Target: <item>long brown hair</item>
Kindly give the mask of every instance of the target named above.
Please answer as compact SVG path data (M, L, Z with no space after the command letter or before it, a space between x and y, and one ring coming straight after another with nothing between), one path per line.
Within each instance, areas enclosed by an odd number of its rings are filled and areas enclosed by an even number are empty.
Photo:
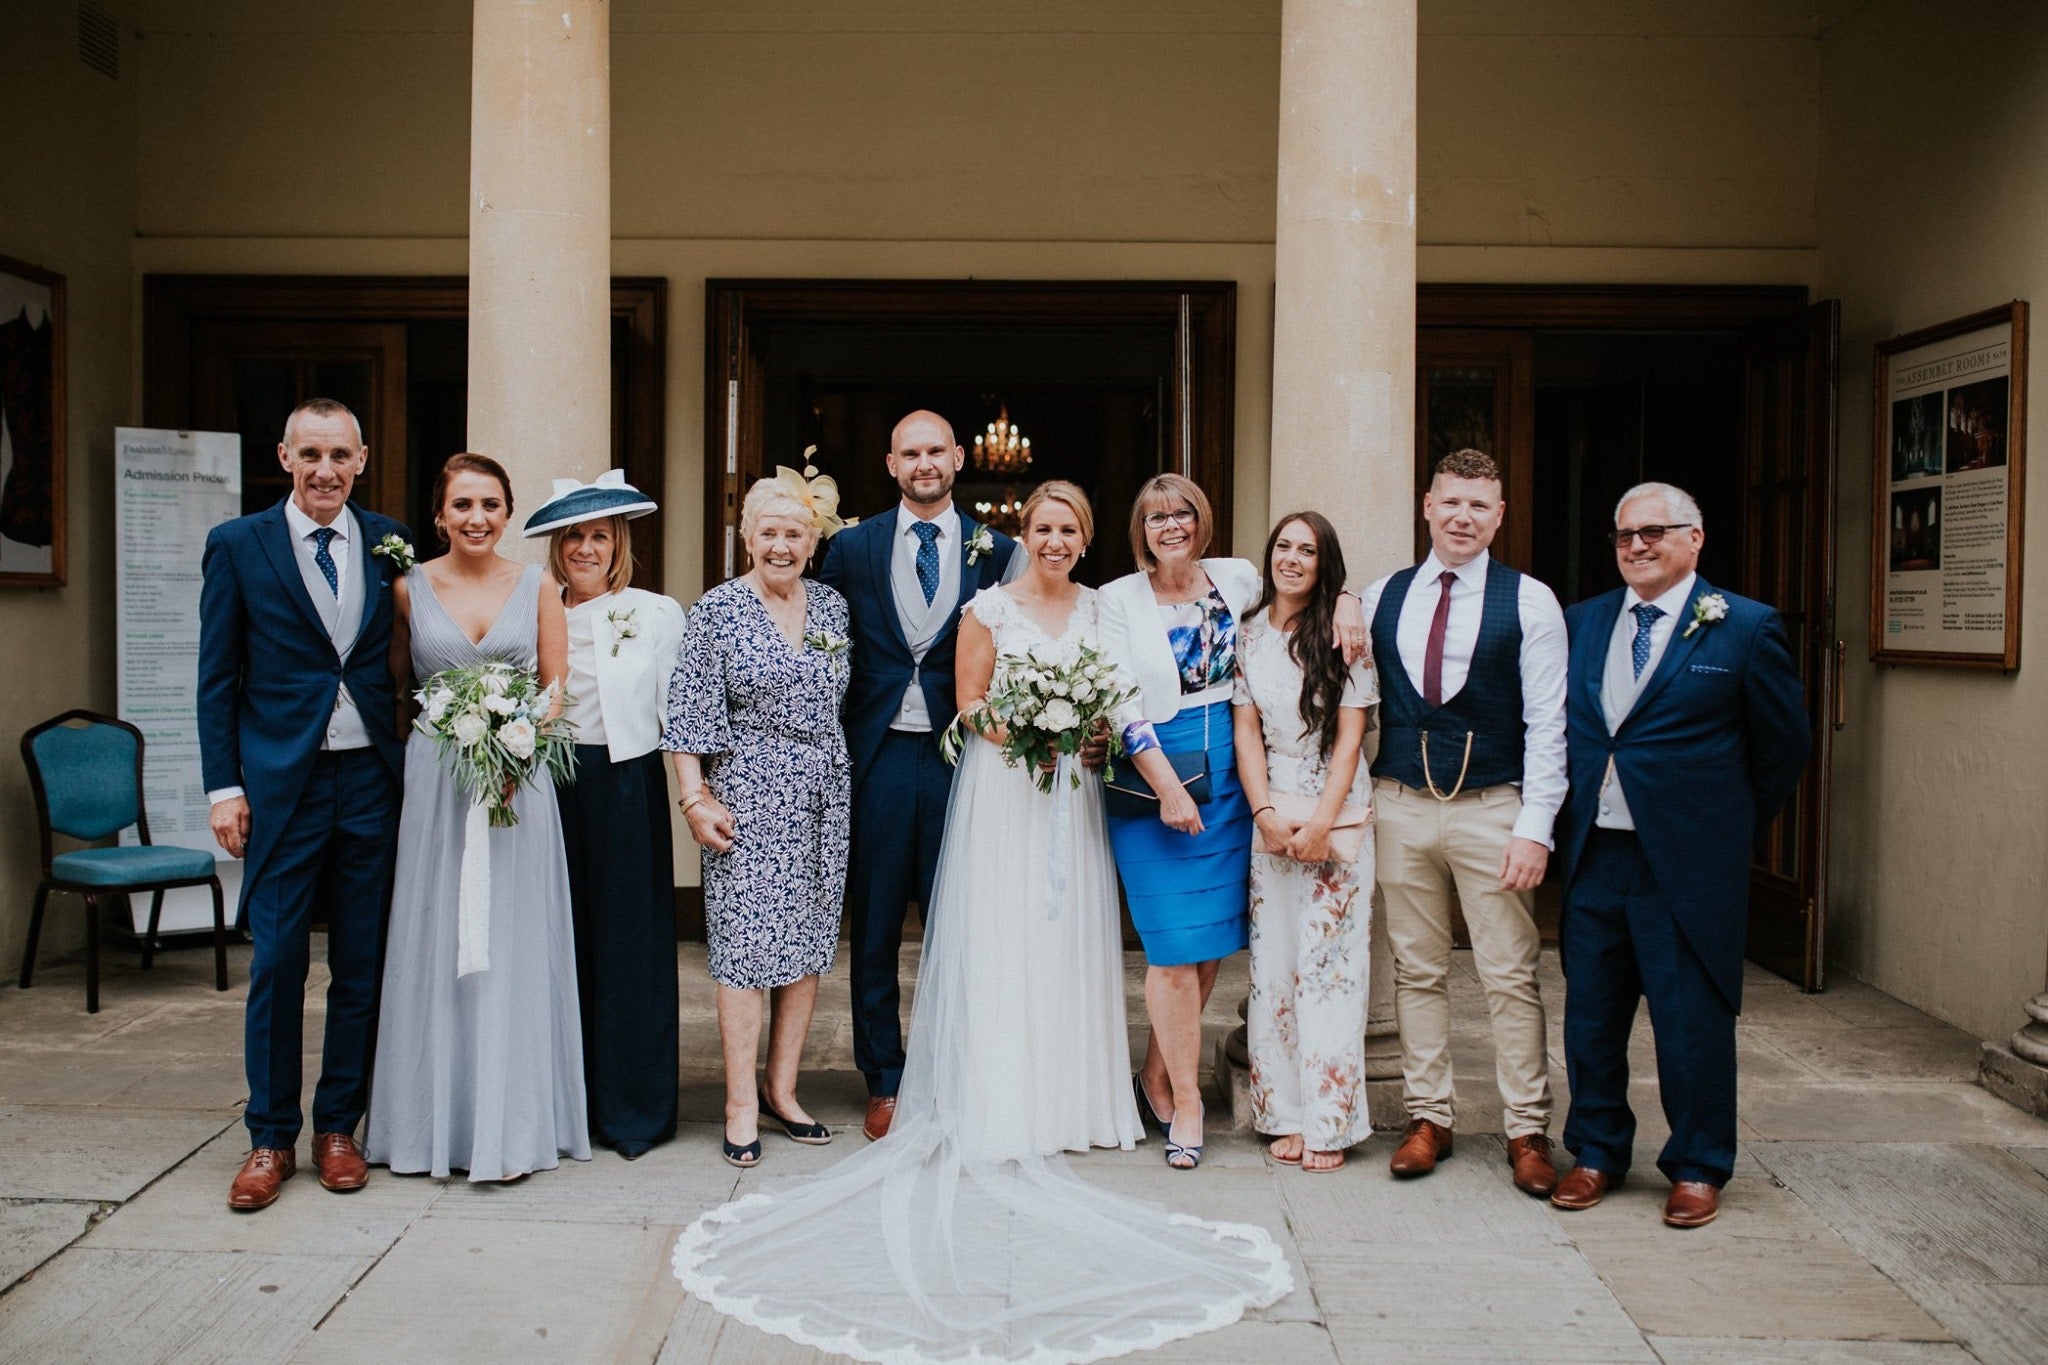
M1289 634L1288 649L1304 676L1298 710L1304 734L1316 734L1319 753L1328 758L1336 742L1341 698L1350 673L1340 653L1332 647L1336 606L1346 582L1346 565L1334 526L1322 514L1304 509L1278 518L1267 540L1261 568L1263 589L1252 611L1265 610L1278 599L1272 576L1273 555L1282 530L1295 521L1307 526L1316 542L1316 579Z

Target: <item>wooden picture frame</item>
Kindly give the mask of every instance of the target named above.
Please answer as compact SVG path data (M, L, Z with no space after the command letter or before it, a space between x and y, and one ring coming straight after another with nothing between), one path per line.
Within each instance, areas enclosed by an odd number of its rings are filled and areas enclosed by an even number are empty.
M1870 657L1875 662L2014 671L2020 664L2024 533L2025 404L2028 304L2016 301L1883 341L1875 347L1873 429Z
M65 276L0 255L0 587L54 588L65 585L67 436L66 411L66 305Z

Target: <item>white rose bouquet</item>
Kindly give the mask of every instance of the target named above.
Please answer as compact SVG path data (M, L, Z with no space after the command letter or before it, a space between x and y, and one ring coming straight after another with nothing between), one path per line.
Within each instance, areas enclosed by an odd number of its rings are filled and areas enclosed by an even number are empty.
M564 716L549 717L557 689L540 687L535 671L497 661L438 672L415 694L421 709L414 728L434 740L442 759L473 804L487 807L491 827L510 827L519 821L507 797L507 790L528 783L543 771L556 782L574 777L574 727Z
M1006 655L998 657L988 694L980 703L959 715L941 737L942 753L950 763L958 761L968 729L999 740L1005 761L1012 766L1028 764L1041 791L1053 791L1054 766L1059 756L1076 754L1093 731L1137 692L1122 682L1115 665L1090 646L1059 653L1041 646L1022 656ZM1110 757L1122 754L1121 737L1110 726ZM1080 783L1078 771L1069 774L1074 786Z

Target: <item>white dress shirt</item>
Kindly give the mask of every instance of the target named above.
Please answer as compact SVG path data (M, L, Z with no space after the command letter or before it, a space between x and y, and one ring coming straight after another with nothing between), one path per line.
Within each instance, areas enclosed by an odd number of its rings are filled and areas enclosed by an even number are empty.
M934 609L956 608L961 598L961 521L956 507L950 506L929 521L940 529L935 542L939 563L939 581L931 604ZM900 585L921 601L923 597L916 576L916 558L922 543L914 529L922 520L899 502L896 521L897 533L891 567L892 587ZM899 731L926 733L935 729L922 689L919 673L914 671L890 728Z
M367 748L372 743L356 703L345 684L340 684L321 746L323 752ZM328 549L336 570L335 599L344 599L351 575L358 570L350 547L358 527L352 511L345 505L328 528L335 532ZM284 501L284 513L298 558L311 568L313 577L324 583L324 574L315 561L317 551L316 534L323 527L301 509L290 496ZM245 795L244 787L234 786L207 791L209 805Z
M1521 575L1517 602L1521 629L1520 660L1524 731L1522 802L1513 835L1551 845L1554 822L1567 790L1565 711L1568 644L1562 611L1552 590L1531 575ZM1442 699L1447 702L1461 691L1469 674L1481 621L1490 555L1484 552L1454 571L1442 659ZM1422 687L1429 630L1443 590L1439 578L1449 568L1432 552L1419 567L1402 605L1395 635L1401 662L1418 693ZM1362 595L1366 622L1372 622L1388 578L1381 578Z
M1655 599L1644 599L1632 588L1627 590L1609 642L1601 685L1602 708L1610 734L1615 733L1628 716L1643 687L1654 675L1696 583L1696 574L1688 573L1680 582ZM1618 830L1632 830L1636 827L1610 757L1600 791L1594 823L1597 827ZM1633 670L1633 644L1638 625L1633 609L1647 600L1663 613L1652 622L1648 658L1639 676Z

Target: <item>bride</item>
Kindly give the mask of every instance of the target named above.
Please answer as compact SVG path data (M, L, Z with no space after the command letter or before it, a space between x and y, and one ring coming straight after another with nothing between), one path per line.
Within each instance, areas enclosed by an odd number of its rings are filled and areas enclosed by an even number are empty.
M1133 1145L1143 1136L1131 1089L1116 886L1097 782L1074 783L1065 757L1048 794L986 738L970 737L956 773L895 1120L888 1137L815 1176L779 1183L701 1216L677 1241L674 1271L687 1289L721 1312L803 1344L873 1362L1029 1361L1036 1365L1099 1360L1227 1325L1292 1288L1284 1257L1263 1228L1203 1221L1088 1185L1068 1169L1061 1152ZM1026 570L1014 583L977 594L962 617L956 688L963 711L983 700L999 661L1033 649L1070 652L1095 640L1096 595L1069 577L1092 535L1092 509L1079 487L1057 480L1036 488L1021 513Z

